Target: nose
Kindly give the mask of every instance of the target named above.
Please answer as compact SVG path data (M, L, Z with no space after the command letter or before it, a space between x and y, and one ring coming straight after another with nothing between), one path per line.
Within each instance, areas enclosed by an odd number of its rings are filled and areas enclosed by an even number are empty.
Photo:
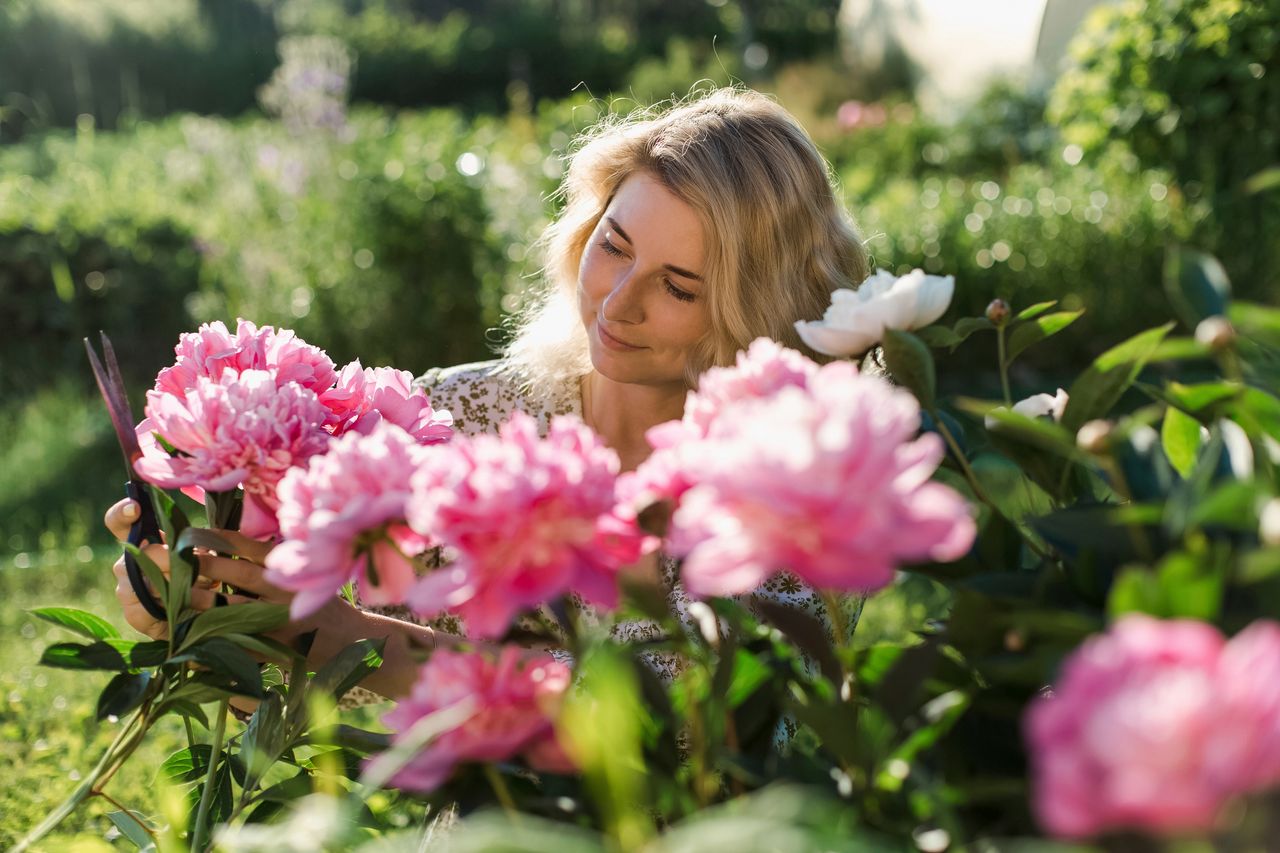
M638 280L631 270L620 276L602 302L601 311L605 320L616 323L635 324L643 320L643 308Z

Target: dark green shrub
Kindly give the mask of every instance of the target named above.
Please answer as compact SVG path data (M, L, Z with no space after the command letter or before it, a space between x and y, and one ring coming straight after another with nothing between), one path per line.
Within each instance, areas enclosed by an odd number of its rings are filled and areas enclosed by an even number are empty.
M1132 0L1099 11L1072 47L1078 66L1062 76L1053 94L1050 116L1061 127L1064 140L1087 156L1099 156L1109 145L1118 144L1134 152L1145 167L1167 169L1189 196L1203 196L1213 210L1196 237L1199 243L1218 252L1241 293L1267 297L1280 281L1280 245L1274 238L1280 223L1280 195L1249 195L1244 186L1247 180L1280 160L1280 0Z

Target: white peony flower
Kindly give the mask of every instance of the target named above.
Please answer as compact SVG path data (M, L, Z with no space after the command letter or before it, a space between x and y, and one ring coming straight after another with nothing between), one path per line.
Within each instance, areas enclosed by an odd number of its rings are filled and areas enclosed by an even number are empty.
M886 329L915 330L931 324L944 314L954 294L954 276L928 276L917 268L901 278L882 270L869 277L856 289L838 289L832 293L831 303L821 321L798 321L795 325L802 340L815 351L834 356L860 355L882 340Z
M1012 411L1028 418L1045 417L1051 417L1056 422L1060 422L1069 399L1067 392L1060 387L1055 395L1043 394L1036 394L1019 401L1012 406ZM999 425L996 419L988 415L984 421L985 427L989 430L997 429ZM1001 411L1005 407L998 407Z
M1043 394L1033 395L1018 402L1013 405L1012 411L1030 418L1045 416L1051 416L1054 421L1061 421L1062 416L1069 399L1067 392L1060 387L1055 395Z

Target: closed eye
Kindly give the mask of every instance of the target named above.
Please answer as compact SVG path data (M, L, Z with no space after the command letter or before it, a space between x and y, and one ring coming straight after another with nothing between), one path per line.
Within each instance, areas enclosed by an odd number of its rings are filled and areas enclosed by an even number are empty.
M606 238L600 241L599 247L609 254L616 257L622 257L625 253L620 249L614 245Z
M664 278L664 284L669 293L675 298L683 302L693 302L696 298L695 294L686 291L674 285L672 281L668 278Z

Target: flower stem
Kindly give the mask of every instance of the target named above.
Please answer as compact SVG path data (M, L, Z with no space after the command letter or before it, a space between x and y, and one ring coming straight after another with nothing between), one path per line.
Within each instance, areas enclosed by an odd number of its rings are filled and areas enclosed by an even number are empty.
M485 775L509 819L516 825L520 824L519 813L509 788L501 775L491 763L484 763L483 770Z
M1004 401L1007 408L1012 406L1012 400L1008 375L1008 365L1006 361L1005 326L1001 324L997 328L998 363Z
M1046 560L1050 559L1050 555L1023 533L1016 523L1005 514L985 492L958 443L936 410L930 410L929 413L945 442L951 450L975 495L979 500L986 504L996 513L1010 522L1019 532L1028 548L1041 558Z
M149 836L154 839L156 837L154 832L132 811L104 792L99 790L94 792L95 795L103 798L113 805L127 816L132 822L136 824Z
M229 699L224 699L219 703L209 766L198 808L197 815L191 838L191 850L195 853L201 853L205 836L208 831L206 826L211 805L221 750L225 734L229 705Z

